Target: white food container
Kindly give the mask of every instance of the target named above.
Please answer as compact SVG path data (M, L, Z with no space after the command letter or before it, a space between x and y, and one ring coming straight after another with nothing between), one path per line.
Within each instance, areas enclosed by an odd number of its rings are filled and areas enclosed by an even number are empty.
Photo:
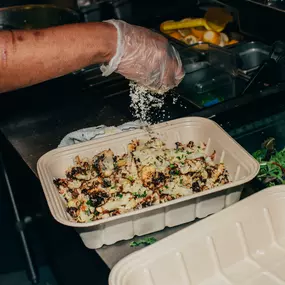
M121 260L113 269L109 277L109 285L222 285L285 285L285 186L275 186L262 191L208 218L186 228L148 247L134 253Z
M180 198L169 202L101 220L88 223L77 223L66 213L66 204L60 196L53 182L53 178L64 177L66 169L73 164L73 160L76 155L83 157L92 157L99 152L109 148L113 150L115 154L127 153L127 144L133 139L149 138L150 134L144 130L137 130L110 135L99 139L53 150L47 153L40 158L37 165L38 174L52 215L57 221L65 225L75 227L87 247L93 249L101 247L105 244L110 245L118 241L130 239L137 235L139 236L164 229L166 226L171 227L192 221L196 218L202 218L219 211L231 205L239 200L244 184L254 178L259 170L259 163L254 159L217 124L209 119L194 117L188 117L159 124L153 126L151 136L156 136L163 140L168 147L174 147L175 142L187 143L193 140L197 145L201 142L207 143L206 151L210 154L216 149L216 162L224 162L230 176L231 183L203 192Z

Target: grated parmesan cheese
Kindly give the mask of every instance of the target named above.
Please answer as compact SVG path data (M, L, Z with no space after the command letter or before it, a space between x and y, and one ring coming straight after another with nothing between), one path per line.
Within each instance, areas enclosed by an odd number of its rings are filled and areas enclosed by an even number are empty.
M136 83L132 81L131 80L129 84L130 88L131 105L130 107L134 110L133 115L141 121L145 123L150 124L151 122L150 112L152 108L161 109L164 104L165 96L165 94L158 94L155 92L150 90L143 86L139 85Z
M153 91L155 90L150 90L143 86L138 84L131 80L129 84L130 90L131 103L130 107L132 111L133 116L138 119L148 127L150 125L156 122L159 122L171 119L172 115L172 111L168 108L171 104L175 105L179 101L179 107L184 108L188 107L183 105L180 99L180 94L178 93L176 88L170 90L164 93Z

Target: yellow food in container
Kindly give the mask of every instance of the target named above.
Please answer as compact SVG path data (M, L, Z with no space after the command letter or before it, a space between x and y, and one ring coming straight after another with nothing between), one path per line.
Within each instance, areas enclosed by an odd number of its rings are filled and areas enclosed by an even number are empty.
M190 45L192 45L198 42L198 40L195 36L191 35L189 35L185 37L183 41L187 44Z
M183 37L179 32L175 31L170 34L168 35L171 36L171 37L176 39L179 40L183 40Z
M185 37L191 34L192 33L191 29L179 29L178 31L181 36L184 37Z
M211 29L207 22L204 18L196 18L198 19L193 19L185 21L181 21L175 22L176 21L170 22L168 21L161 24L161 30L165 31L182 29L203 26L208 30L212 30Z
M225 33L222 33L228 23L232 20L232 16L223 8L215 8L209 8L206 13L204 18L187 18L177 21L172 20L163 22L160 26L161 32L168 35L189 45L192 45L198 42L202 42L209 43L223 47L229 45L238 43L238 41L233 39L231 41Z
M163 22L160 26L160 31L166 34L170 34L174 32L176 31L174 30L167 30L167 31L163 29L163 27L165 24L175 22L174 20L171 20Z
M196 28L191 28L191 31L192 35L193 35L198 39L201 41L202 41L204 35L207 30L203 29L205 28L198 27Z
M204 33L203 38L203 42L211 43L216 45L220 45L221 41L221 37L219 33L212 31L208 31Z

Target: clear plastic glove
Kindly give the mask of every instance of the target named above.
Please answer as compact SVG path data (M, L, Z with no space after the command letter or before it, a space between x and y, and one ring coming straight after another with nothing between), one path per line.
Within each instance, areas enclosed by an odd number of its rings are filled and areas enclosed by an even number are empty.
M184 76L184 72L179 54L174 47L169 44L166 38L152 31L142 27L131 25L123 21L117 20L109 20L105 22L113 24L117 30L117 48L115 56L111 60L108 65L102 65L101 68L103 76L107 76L114 72L119 73L128 79L136 82L158 93L163 93L176 86L181 82Z

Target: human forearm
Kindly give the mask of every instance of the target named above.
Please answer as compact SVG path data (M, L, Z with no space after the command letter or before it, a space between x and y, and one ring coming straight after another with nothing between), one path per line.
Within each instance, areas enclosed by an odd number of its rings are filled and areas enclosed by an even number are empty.
M113 25L105 23L86 23L82 24L75 24L39 30L17 31L1 31L0 34L0 92L3 92L31 85L56 77L66 74L92 64L99 63L109 62L116 52L117 32Z

